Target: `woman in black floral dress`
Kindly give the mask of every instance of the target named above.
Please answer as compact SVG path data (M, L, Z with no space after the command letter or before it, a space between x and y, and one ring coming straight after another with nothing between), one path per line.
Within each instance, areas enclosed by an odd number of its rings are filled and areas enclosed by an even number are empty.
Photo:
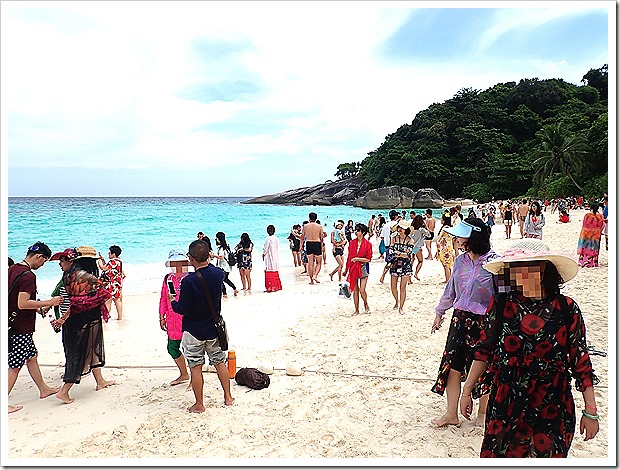
M548 247L539 240L529 239L516 244L499 259L486 264L485 269L500 276L500 286L504 285L510 292L495 296L487 315L487 322L464 388L460 404L461 413L469 419L472 407L471 392L482 373L488 367L494 377L487 410L485 433L480 457L567 457L576 426L575 406L571 392L571 375L575 380L577 389L583 393L585 405L579 431L589 440L597 434L599 427L593 385L599 381L594 374L588 353L583 319L578 306L573 300L560 294L559 285L577 275L577 263L568 257L551 253Z

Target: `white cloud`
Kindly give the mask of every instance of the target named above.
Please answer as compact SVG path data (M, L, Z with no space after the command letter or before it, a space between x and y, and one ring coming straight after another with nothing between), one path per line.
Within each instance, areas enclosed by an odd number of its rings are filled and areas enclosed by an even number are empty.
M188 163L199 166L230 165L277 156L301 158L305 155L320 156L315 164L325 166L325 176L330 178L339 162L358 161L383 142L383 138L433 102L446 100L462 87L482 88L500 82L543 74L515 72L509 78L501 68L494 73L478 73L448 66L385 65L380 55L380 46L408 19L412 7L437 5L410 2L99 2L2 4L2 68L3 106L19 118L19 128L12 128L9 166L95 165L122 168L164 167ZM226 80L237 81L249 77L257 83L259 91L234 101L203 103L182 97L188 87ZM498 22L480 37L481 51L507 31L545 21L567 12L549 8L532 16L532 8L517 15L498 12ZM232 57L197 60L195 41L231 42L240 46ZM564 73L574 64L529 63L529 70ZM236 122L247 116L257 116L252 135L238 133ZM281 127L261 127L260 116L280 116ZM219 131L208 130L217 123ZM27 119L37 124L28 128ZM220 130L229 125L230 133Z

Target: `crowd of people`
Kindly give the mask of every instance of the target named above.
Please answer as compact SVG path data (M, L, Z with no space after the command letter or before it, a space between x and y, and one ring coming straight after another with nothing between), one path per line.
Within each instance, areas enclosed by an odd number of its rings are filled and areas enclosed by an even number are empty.
M588 355L585 324L576 301L559 293L562 285L576 275L579 267L596 267L603 233L607 244L607 195L602 215L597 202L589 201L578 246L579 262L552 249L542 241L547 201L508 201L472 207L465 216L460 205L445 210L438 222L430 209L422 213L390 210L386 217L373 215L367 223L338 219L328 235L315 212L310 212L306 221L292 226L288 239L297 275L307 275L311 286L322 282L326 275L342 284L345 279L353 296L354 314L372 313L366 289L372 259L384 261L380 284L389 272L395 310L404 315L408 287L419 277L424 260L439 260L444 268L446 286L437 305L430 333L440 330L447 312L452 310L444 351L432 392L446 396L445 414L431 420L432 427L459 425L459 412L469 420L475 399L479 400L476 424L485 429L480 457L566 457L575 431L575 408L571 392L571 376L585 401L579 429L587 441L598 434L598 417L593 386L598 382ZM124 276L119 246L110 246L108 262L89 245L53 253L45 243L38 242L29 247L23 261L9 264L9 395L21 369L25 364L43 399L52 395L68 404L72 402L69 392L85 375L93 373L97 391L115 383L102 376L105 359L102 322L109 321L112 301L122 321L122 284ZM246 232L232 249L222 231L215 234L215 244L201 231L186 252L171 249L165 264L171 271L163 278L159 310L160 328L168 333L167 348L180 373L170 384L175 385L190 381L195 398L189 412L204 413L202 367L207 361L215 367L226 405L233 405L222 330L221 306L229 285L235 297L240 292L229 276L236 265L244 293L251 293L253 241ZM42 378L32 337L37 312L44 316L54 307L53 328L61 332L66 361L62 387L49 387ZM265 270L265 293L283 289L279 274L279 243L274 225L267 225L262 254ZM57 260L63 275L50 300L36 300L36 270L49 260ZM493 252L490 240L497 212L509 239L518 221L521 239L502 255ZM320 276L327 259L325 239L329 239L336 268ZM22 408L8 405L9 414ZM379 254L374 259L373 238Z

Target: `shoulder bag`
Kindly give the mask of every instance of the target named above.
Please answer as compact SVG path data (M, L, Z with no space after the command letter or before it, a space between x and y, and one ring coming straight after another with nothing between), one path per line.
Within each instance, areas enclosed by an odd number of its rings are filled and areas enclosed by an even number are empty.
M206 298L209 305L217 333L217 337L222 351L228 351L228 335L225 322L223 318L220 314L218 319L218 313L215 309L205 280L201 273L200 274L200 270L196 270L197 277L199 278L203 286Z

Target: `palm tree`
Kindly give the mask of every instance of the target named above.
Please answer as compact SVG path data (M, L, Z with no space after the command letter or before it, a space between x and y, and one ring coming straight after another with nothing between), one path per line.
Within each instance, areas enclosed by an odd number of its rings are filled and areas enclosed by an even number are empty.
M541 140L541 148L534 153L536 160L532 163L536 171L534 177L541 181L559 172L563 176L568 176L575 186L583 193L583 188L576 182L573 175L578 174L584 167L587 163L586 158L590 155L591 151L587 141L583 137L566 133L560 124L553 124L544 127L535 134Z

